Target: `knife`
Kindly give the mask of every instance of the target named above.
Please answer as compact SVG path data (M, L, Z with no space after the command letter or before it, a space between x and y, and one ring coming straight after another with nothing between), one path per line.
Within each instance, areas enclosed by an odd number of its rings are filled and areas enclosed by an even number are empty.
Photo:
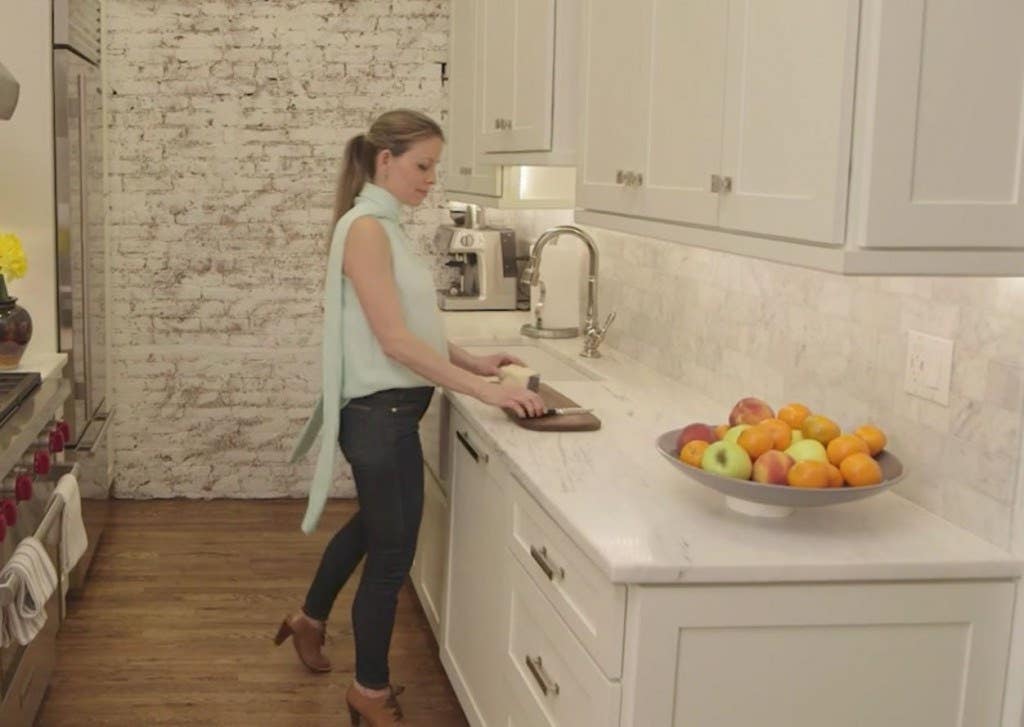
M547 408L542 416L563 415L569 415L590 413L594 410L592 408L576 407L562 407L558 408Z

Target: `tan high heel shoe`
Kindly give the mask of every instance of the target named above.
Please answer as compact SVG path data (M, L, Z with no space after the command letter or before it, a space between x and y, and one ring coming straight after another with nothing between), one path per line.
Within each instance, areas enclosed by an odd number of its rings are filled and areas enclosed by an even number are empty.
M358 727L365 718L368 727L388 727L402 722L404 717L401 707L396 698L405 688L400 686L389 686L389 694L378 697L371 697L366 695L352 683L346 693L346 701L349 710L352 726Z
M284 618L274 639L274 644L280 646L290 635L297 655L302 662L311 672L320 673L330 672L332 665L321 651L325 641L325 624L310 618L303 613L299 612Z

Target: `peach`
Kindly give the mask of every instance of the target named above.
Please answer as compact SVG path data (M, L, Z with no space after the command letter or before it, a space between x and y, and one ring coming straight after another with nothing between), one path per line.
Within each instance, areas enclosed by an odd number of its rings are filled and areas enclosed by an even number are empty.
M771 407L764 401L755 397L746 397L737 402L730 413L729 418L730 425L745 424L755 425L766 419L774 418L775 414Z
M771 484L786 485L789 469L794 465L794 459L782 451L773 449L764 453L757 458L753 465L752 479L757 482Z
M702 423L691 423L681 429L677 439L677 453L688 443L692 441L704 441L710 443L718 440L718 436L710 425Z

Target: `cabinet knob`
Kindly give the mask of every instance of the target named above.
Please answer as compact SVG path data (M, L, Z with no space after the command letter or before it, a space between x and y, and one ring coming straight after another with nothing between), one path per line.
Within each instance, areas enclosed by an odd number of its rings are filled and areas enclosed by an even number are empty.
M711 192L719 194L727 193L732 190L732 177L713 174L711 176Z
M497 118L494 121L494 128L497 129L501 129L501 120Z
M541 656L533 657L526 655L525 660L526 664L544 695L547 696L550 694L558 695L560 691L558 683L551 679L544 668Z
M617 184L624 184L625 174L623 170L617 170L615 180Z

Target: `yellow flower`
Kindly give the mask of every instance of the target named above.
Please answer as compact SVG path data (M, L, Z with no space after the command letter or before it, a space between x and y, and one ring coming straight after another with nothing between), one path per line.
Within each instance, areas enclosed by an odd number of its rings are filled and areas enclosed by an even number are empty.
M0 233L0 274L8 280L18 279L24 276L27 270L27 261L19 237L12 233Z

